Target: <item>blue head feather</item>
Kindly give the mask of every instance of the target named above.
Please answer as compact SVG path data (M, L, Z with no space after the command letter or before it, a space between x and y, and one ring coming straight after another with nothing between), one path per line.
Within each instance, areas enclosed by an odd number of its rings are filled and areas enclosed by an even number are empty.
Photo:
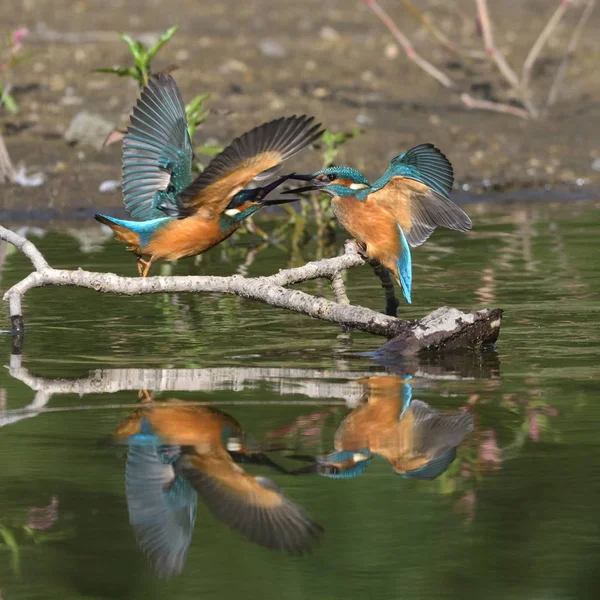
M345 180L349 180L354 183L363 185L368 187L357 190L351 188L337 183L332 183L323 187L322 190L333 196L346 197L354 196L363 201L370 191L370 182L357 170L348 166L332 166L314 173L313 176L316 177L320 175L330 176L334 176L333 182L338 179Z
M332 166L316 172L312 175L315 177L319 175L335 175L339 179L348 179L355 183L362 184L370 186L370 182L365 177L365 176L356 169L348 166Z

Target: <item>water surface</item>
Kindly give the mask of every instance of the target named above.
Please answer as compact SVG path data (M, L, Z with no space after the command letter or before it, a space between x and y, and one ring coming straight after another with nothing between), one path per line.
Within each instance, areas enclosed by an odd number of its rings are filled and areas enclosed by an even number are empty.
M0 351L8 368L0 374L0 591L2 598L233 598L247 595L264 598L488 598L595 598L600 581L597 566L600 556L600 457L597 402L600 323L600 259L596 247L600 225L595 205L530 203L503 207L476 205L469 207L475 230L466 236L441 231L414 253L414 304L400 307L404 318L417 318L445 303L463 310L500 307L506 311L495 353L401 361L384 367L353 353L376 348L382 341L360 332L347 341L335 326L232 297L179 295L120 298L67 288L35 289L24 301L27 334L23 356L10 358L10 337L0 334ZM289 556L252 544L217 520L201 502L188 558L181 576L160 580L140 551L129 523L124 480L127 448L102 443L137 405L139 389L149 388L157 399L209 403L232 416L273 461L290 471L308 464L290 455L316 456L331 452L336 427L364 399L366 380L381 374L410 382L413 397L444 413L471 412L475 429L458 447L456 459L441 476L431 481L400 478L385 460L375 459L360 477L338 480L311 473L288 475L265 465L242 464L247 473L270 477L325 530L319 544L304 556ZM97 228L79 223L28 233L53 266L135 274L135 261ZM286 244L249 253L254 239L241 236L207 254L198 263L183 261L162 271L175 273L234 274L260 275L338 251L341 240L325 250L313 242L291 253ZM351 300L379 310L384 306L379 284L366 267L349 272L346 283ZM0 246L0 290L4 290L30 272L26 257ZM302 288L331 298L329 287L317 281Z

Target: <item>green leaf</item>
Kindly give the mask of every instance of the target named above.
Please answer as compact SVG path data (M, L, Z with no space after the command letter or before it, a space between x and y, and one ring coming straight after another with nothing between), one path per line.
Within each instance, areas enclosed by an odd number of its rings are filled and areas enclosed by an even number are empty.
M3 105L9 113L14 114L18 114L18 106L13 96L9 93L8 89L4 87L0 83L0 109Z
M115 74L121 77L131 76L132 77L136 77L136 70L132 68L129 68L117 66L111 67L105 67L93 69L93 72L106 73L110 73Z
M0 525L0 536L4 542L11 552L11 566L13 571L16 575L20 575L20 556L19 547L17 542L11 530L6 526Z
M137 62L141 56L147 54L145 45L138 41L136 41L127 34L123 33L119 33L121 39L126 42L129 48L130 52L133 56L136 61Z
M157 42L153 47L148 50L147 54L148 64L164 44L169 41L174 34L178 30L179 25L175 25L162 34Z
M204 122L209 117L209 111L204 108L204 103L209 96L209 94L203 94L197 96L193 99L185 106L186 116L188 124L188 131L191 139L193 138L196 128Z

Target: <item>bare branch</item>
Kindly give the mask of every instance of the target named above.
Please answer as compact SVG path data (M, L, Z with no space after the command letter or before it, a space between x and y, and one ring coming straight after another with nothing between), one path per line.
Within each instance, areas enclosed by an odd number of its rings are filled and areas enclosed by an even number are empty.
M406 55L422 69L445 87L454 91L459 92L454 81L432 64L418 54L406 36L375 0L365 0L366 3L384 24L404 49ZM477 100L467 93L459 93L459 98L468 108L474 108L508 114L525 119L538 114L535 108L525 97L523 101L527 110L501 103L485 100ZM499 52L494 46L485 0L478 0L485 12L481 18L486 46L490 54L494 59L505 76L509 78L509 82L516 91L520 92L518 77L512 70Z
M346 243L344 255L309 263L301 267L281 271L277 274L267 277L247 278L237 275L226 277L204 276L161 276L142 278L121 277L111 273L56 269L50 267L33 244L21 236L0 226L0 237L25 251L37 269L8 290L3 299L9 302L15 340L22 339L24 328L21 307L22 297L29 291L38 287L50 285L81 287L104 293L131 295L154 293L224 293L264 302L269 305L290 310L347 327L390 338L401 335L412 342L406 346L408 353L430 348L430 337L438 347L438 337L422 334L418 322L408 322L384 315L367 308L346 304L347 298L341 282L340 272L345 269L364 264L353 243ZM318 278L326 278L332 282L339 302L334 302L296 290L290 290L282 287ZM452 309L442 309L451 313L451 318L461 318L467 324L473 324L486 319L489 311L481 311L465 314ZM488 337L496 339L497 334L492 326ZM13 346L15 355L20 352L20 346Z
M0 184L8 182L12 182L16 180L17 173L12 163L5 144L2 135L0 135Z
M568 45L566 53L559 67L554 81L550 89L546 105L547 109L554 105L558 98L559 91L565 77L570 61L574 55L582 34L583 30L595 7L596 0L587 0L579 20L573 31L571 38Z
M366 3L388 29L404 50L408 58L416 64L445 87L451 89L455 87L455 83L450 78L431 63L418 54L409 40L383 8L378 4L376 0L365 0Z
M534 43L527 56L523 66L521 77L521 88L524 94L529 94L529 85L533 67L541 51L554 31L571 4L573 0L561 0L559 5Z
M481 99L473 98L469 93L462 93L460 96L461 101L469 108L479 109L508 114L524 119L529 119L531 116L527 110L507 104Z
M436 41L450 52L459 56L463 54L463 50L455 42L451 40L433 23L429 17L422 12L409 0L402 0L401 3L408 12L416 19L417 19Z
M485 48L488 55L493 59L501 73L513 89L519 89L520 85L519 78L513 69L512 69L499 49L495 46L492 29L487 6L487 0L477 0L477 9L479 22L482 32Z

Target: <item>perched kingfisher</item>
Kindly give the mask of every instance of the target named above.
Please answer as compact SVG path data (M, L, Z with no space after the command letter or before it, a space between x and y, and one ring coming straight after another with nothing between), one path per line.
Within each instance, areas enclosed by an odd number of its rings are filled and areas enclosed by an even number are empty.
M317 473L334 478L353 478L364 472L375 455L385 458L391 465L396 473L408 478L423 479L433 479L442 474L456 457L456 448L473 427L473 418L469 412L448 416L441 416L426 403L412 399L412 386L403 379L393 376L375 376L365 379L368 392L367 402L353 410L342 422L336 432L334 439L335 452L317 459Z
M125 207L134 220L123 220L99 214L94 218L110 227L121 242L137 256L139 274L145 278L153 261L160 259L172 260L201 254L226 239L238 229L242 221L264 206L295 201L287 199L265 200L265 196L289 178L284 176L263 187L244 189L250 182L266 180L276 172L280 163L296 154L322 135L320 124L313 124L313 118L305 115L280 118L259 126L237 138L208 164L207 168L192 181L193 146L188 132L185 108L178 87L170 75L153 76L134 108L129 129L123 140L123 161L122 188Z
M251 454L246 437L239 423L231 416L215 408L189 405L177 400L170 400L165 403L147 405L131 414L117 427L112 440L129 445L126 467L126 491L130 521L139 545L158 574L169 577L180 573L185 564L196 517L198 494L215 517L256 544L291 553L301 553L309 549L323 531L300 506L288 499L270 478L249 476L231 457Z
M333 166L309 175L292 175L291 179L311 181L311 185L290 190L282 193L299 193L312 190L320 190L330 195L334 213L339 222L355 239L366 256L379 262L389 269L402 289L406 301L411 304L412 282L412 265L410 248L419 246L427 240L437 226L459 231L471 230L471 221L467 214L448 199L453 183L453 169L448 159L433 144L427 143L417 146L395 157L384 174L372 184L357 170L348 166Z

